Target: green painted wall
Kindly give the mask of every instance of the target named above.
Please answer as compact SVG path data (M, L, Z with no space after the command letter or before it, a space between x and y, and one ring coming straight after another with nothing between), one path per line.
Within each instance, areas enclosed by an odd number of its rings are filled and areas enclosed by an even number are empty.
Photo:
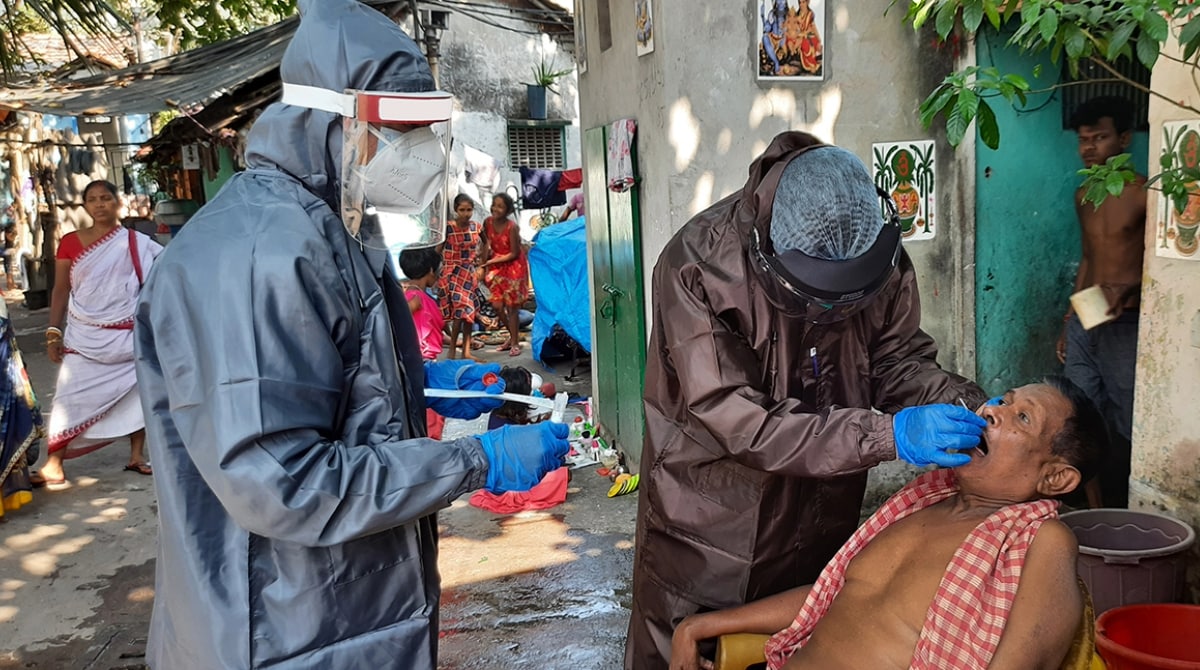
M993 104L1001 129L1000 150L992 151L976 140L976 373L979 384L990 393L999 393L1061 369L1054 352L1081 253L1078 224L1072 201L1081 179L1075 172L1081 167L1075 133L1062 128L1062 103L1059 95L1040 94L1030 96L1023 112L1016 112L1001 100ZM1058 67L1045 58L1035 58L1004 47L1006 36L991 34L977 41L977 63L1026 76L1035 91L1057 82ZM1138 132L1131 148L1139 172L1146 172L1147 133ZM1032 70L1041 63L1041 77L1035 80Z
M230 177L237 171L233 162L232 151L229 147L221 146L218 151L219 159L219 169L215 180L212 181L204 180L203 186L206 202L212 199Z

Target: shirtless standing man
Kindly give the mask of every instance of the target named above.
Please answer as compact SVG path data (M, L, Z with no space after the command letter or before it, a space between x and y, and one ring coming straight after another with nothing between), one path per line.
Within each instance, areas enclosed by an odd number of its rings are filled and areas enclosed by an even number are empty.
M958 492L887 526L847 565L844 584L806 642L791 654L783 668L790 670L908 669L933 599L957 549L976 526L1003 507L1070 493L1099 462L1105 443L1105 422L1081 390L1063 382L1061 377L1011 390L978 410L989 424L969 463L955 469ZM1050 518L1037 529L1021 569L1019 587L988 668L992 670L1054 670L1060 667L1074 638L1084 606L1076 578L1077 541L1067 525ZM712 666L697 654L697 641L731 633L773 634L789 626L808 596L812 586L803 586L739 607L689 616L676 629L672 642L671 670L694 670Z
M1140 175L1118 196L1110 196L1098 207L1082 202L1083 188L1075 193L1075 205L1081 229L1082 253L1073 291L1097 285L1105 292L1114 320L1085 331L1069 304L1064 319L1064 328L1056 346L1059 360L1065 363L1064 375L1082 389L1109 420L1112 448L1099 472L1098 483L1088 485L1088 499L1091 506L1127 507L1138 322L1145 239L1146 198L1145 177ZM1098 97L1079 105L1070 123L1077 133L1080 158L1086 167L1096 166L1125 151L1132 138L1132 105L1122 97Z

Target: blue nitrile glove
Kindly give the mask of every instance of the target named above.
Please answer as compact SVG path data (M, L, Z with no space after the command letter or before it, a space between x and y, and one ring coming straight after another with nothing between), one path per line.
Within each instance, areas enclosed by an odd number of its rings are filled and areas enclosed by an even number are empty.
M566 424L546 422L529 425L507 425L478 436L489 462L489 470L486 485L488 491L499 494L508 491L527 491L539 482L549 472L561 467L565 456L569 450L568 435L570 430Z
M483 391L490 394L501 394L505 388L505 381L498 376L502 367L498 364L480 364L465 360L445 360L425 363L425 387L434 389ZM462 419L474 419L501 406L505 402L501 399L469 398L427 398L426 403L429 408L446 417ZM496 377L495 383L485 386L484 377L490 374Z
M898 458L918 466L934 464L944 467L958 467L970 461L970 456L964 453L950 453L954 450L966 450L976 447L987 424L986 420L963 407L949 404L932 404L903 409L895 415L893 423L894 435Z
M993 406L1000 405L1002 401L1002 396L999 396L991 398L984 403L985 406Z

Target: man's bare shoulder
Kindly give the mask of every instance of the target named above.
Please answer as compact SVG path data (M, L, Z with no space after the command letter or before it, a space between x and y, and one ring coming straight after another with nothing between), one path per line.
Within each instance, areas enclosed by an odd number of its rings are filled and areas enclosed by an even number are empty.
M1045 553L1052 557L1067 557L1074 561L1078 553L1078 541L1074 534L1066 524L1056 518L1044 521L1035 536L1031 549L1038 547L1039 553Z

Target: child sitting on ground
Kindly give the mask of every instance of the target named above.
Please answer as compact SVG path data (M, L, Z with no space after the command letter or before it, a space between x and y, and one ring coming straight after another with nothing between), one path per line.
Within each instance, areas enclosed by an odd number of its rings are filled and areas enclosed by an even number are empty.
M401 282L411 311L423 358L427 360L435 360L442 351L444 318L438 303L428 293L428 289L437 284L442 262L442 255L437 249L428 247L404 249L399 256L399 266L405 277ZM434 439L441 439L445 421L444 417L427 408L427 435Z

